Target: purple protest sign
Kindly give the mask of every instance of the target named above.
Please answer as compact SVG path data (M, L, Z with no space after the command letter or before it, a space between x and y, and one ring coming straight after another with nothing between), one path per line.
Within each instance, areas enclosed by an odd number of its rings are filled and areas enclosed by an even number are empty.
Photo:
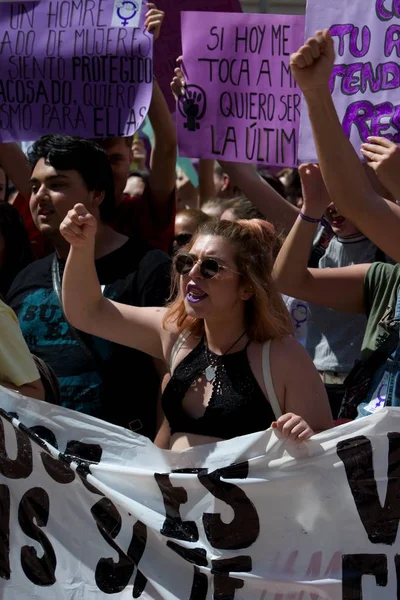
M307 8L306 27L307 37L312 36L317 29L329 28L335 42L336 58L331 81L331 89L334 103L344 130L361 157L360 146L370 135L383 136L395 142L400 143L400 100L399 96L400 78L400 4L398 0L356 0L352 2L316 0L308 0ZM316 154L310 124L306 110L302 110L299 157L304 162L316 161Z
M65 0L42 0L38 2L0 2L0 142L32 140L48 132L96 138L131 135L140 127L147 113L151 99L153 78L152 35L143 30L146 6L142 0L80 0L76 3Z
M289 68L290 55L304 42L304 17L293 16L188 12L182 14L183 59L187 85L185 96L179 99L177 115L177 128L180 154L184 156L281 166L292 166L297 164L297 148L300 111L300 94Z
M156 0L157 8L165 12L165 16L159 39L157 41L154 47L154 69L157 80L162 90L172 112L175 112L175 102L170 89L170 84L173 71L176 66L176 60L182 53L181 26L181 11L224 12L242 12L241 6L239 0Z

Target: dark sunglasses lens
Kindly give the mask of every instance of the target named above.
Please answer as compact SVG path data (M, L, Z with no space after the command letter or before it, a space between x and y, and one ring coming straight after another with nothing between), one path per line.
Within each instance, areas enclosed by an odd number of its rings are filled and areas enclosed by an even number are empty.
M190 234L181 234L176 236L175 240L179 247L180 245L180 247L184 246L189 243L192 238L192 235Z
M213 278L218 273L219 269L219 265L217 261L213 259L205 259L201 264L201 266L200 271L203 277L209 279Z
M193 267L193 260L191 257L187 255L181 254L182 255L178 255L175 262L175 266L177 271L180 275L183 275L188 274Z

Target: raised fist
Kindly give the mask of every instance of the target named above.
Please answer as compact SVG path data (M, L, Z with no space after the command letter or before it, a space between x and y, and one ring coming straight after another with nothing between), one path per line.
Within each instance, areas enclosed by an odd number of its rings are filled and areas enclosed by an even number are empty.
M308 39L304 45L295 53L290 57L290 64L293 75L304 94L311 90L328 87L335 58L334 45L333 40L328 30L322 31L317 31L314 37Z
M69 211L60 226L60 231L62 235L71 246L75 248L82 248L92 240L94 240L97 229L97 220L91 215L83 204L76 204L73 209Z

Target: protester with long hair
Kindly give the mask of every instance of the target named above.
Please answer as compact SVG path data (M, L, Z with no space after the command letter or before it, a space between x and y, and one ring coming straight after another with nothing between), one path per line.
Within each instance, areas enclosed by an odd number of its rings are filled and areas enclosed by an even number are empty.
M177 254L174 265L175 298L167 308L142 308L124 305L103 297L94 265L94 252L97 222L83 205L77 205L68 213L61 226L61 233L71 246L63 280L63 303L67 318L78 329L140 350L170 365L171 378L164 392L162 402L166 420L157 438L158 444L175 450L243 435L273 427L292 440L305 441L315 432L332 427L332 419L325 391L319 376L306 352L291 336L292 328L290 317L271 278L273 240L270 227L260 220L232 222L223 221L206 223L199 230L185 249Z

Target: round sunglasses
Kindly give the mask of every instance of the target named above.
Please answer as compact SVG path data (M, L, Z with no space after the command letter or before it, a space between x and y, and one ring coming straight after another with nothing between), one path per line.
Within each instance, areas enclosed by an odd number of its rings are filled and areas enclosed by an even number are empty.
M203 260L195 260L191 255L182 253L175 258L175 267L177 272L181 275L188 275L195 265L198 264L200 269L200 273L204 279L212 279L218 274L220 270L228 270L240 275L240 273L224 265L221 265L215 258L206 258Z

